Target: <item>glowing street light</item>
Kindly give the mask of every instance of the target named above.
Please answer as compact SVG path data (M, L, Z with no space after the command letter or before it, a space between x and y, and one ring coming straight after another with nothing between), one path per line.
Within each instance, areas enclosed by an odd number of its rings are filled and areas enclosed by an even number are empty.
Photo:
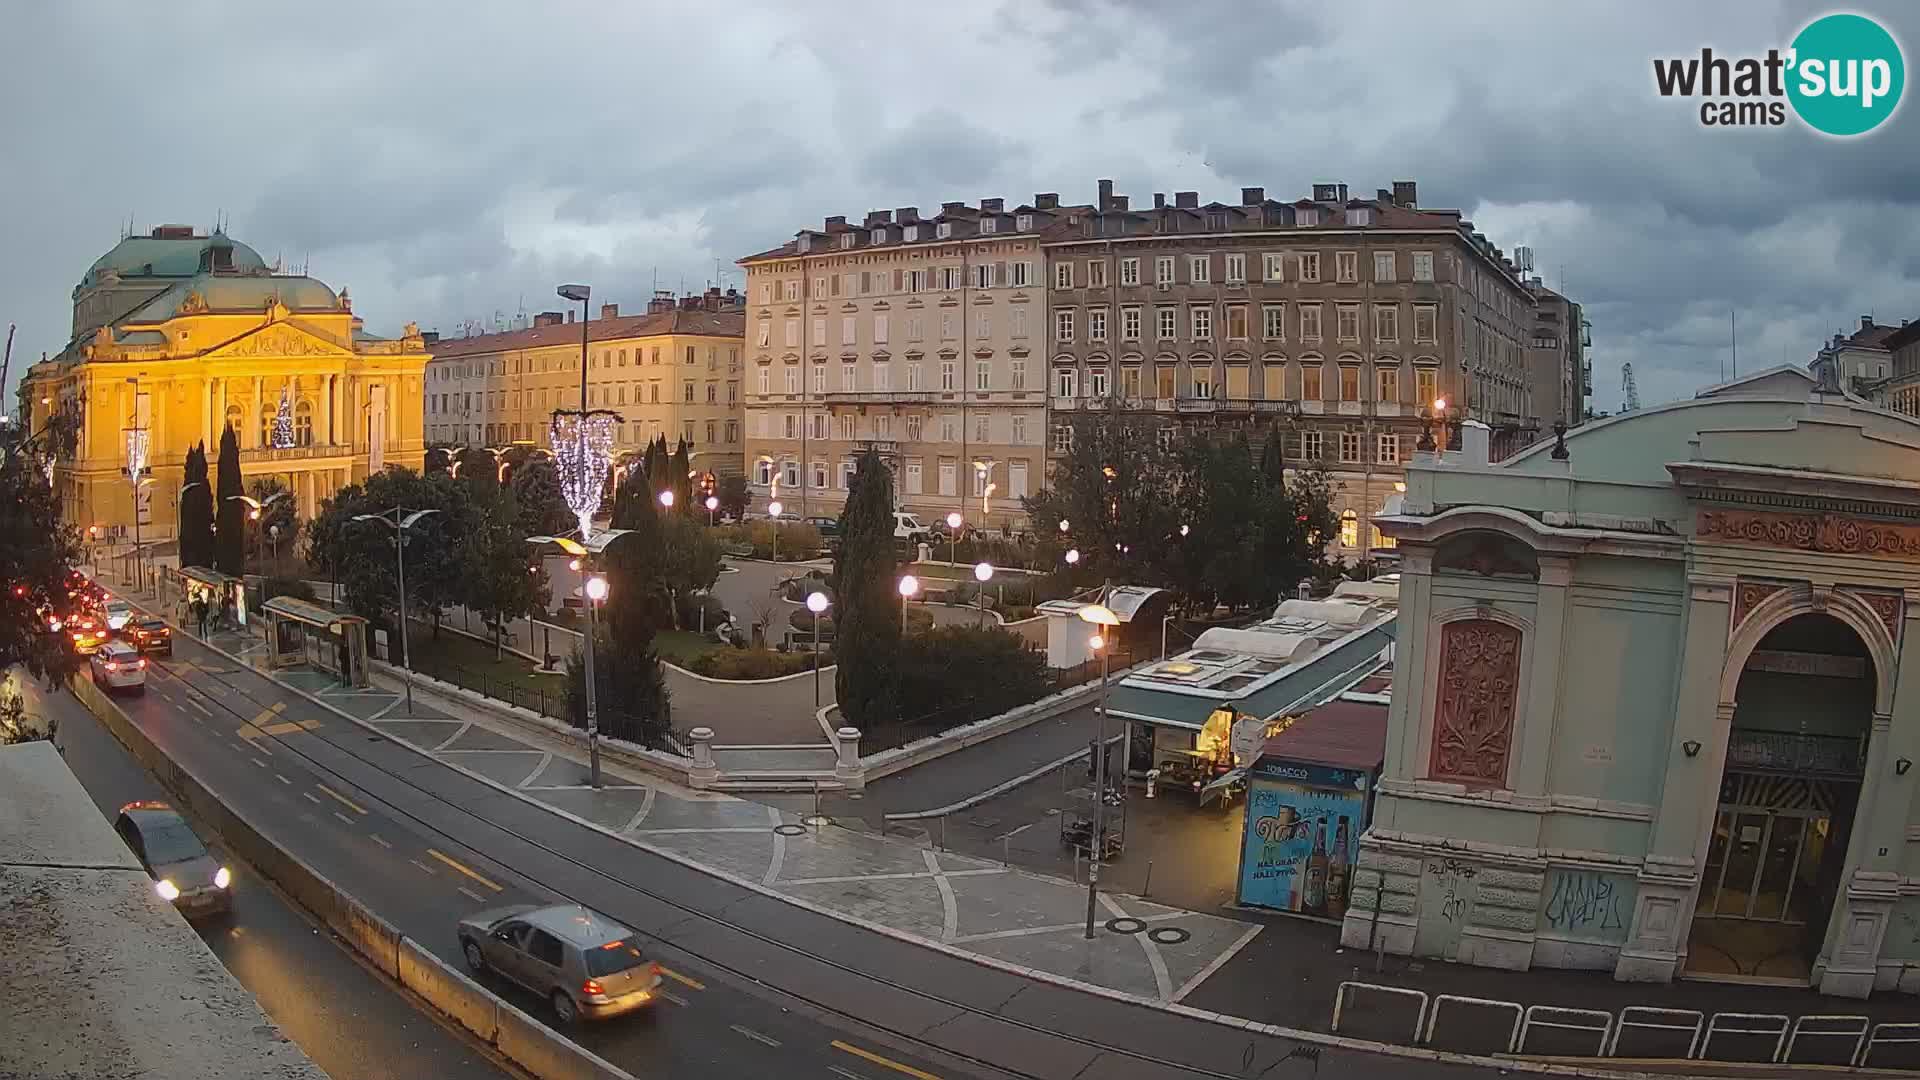
M963 523L963 517L959 512L955 511L947 514L944 520L948 528L950 539L950 563L957 563L957 540L959 531Z
M1105 604L1089 604L1080 608L1077 617L1097 627L1096 633L1089 639L1089 646L1099 652L1102 660L1100 695L1097 711L1099 730L1095 742L1095 805L1090 854L1087 904L1084 934L1087 940L1093 939L1098 890L1098 869L1104 853L1105 810L1107 781L1106 729L1110 654L1108 633L1120 624L1120 618Z
M710 495L705 499L704 504L705 508L709 511L710 522L709 523L711 528L714 523L714 516L720 503L717 497Z
M908 573L900 579L897 587L902 599L902 631L903 635L907 632L908 626L907 612L910 601L919 591L919 583L917 577Z
M675 499L673 490L664 490L659 494L658 498L662 507L669 509L673 507Z
M609 585L607 579L599 574L594 574L587 579L584 586L584 590L587 597L591 602L598 604L605 601L609 593Z
M1069 566L1076 565L1081 559L1080 553L1077 548L1069 549L1065 554L1065 561Z
M823 615L830 605L830 600L824 592L815 591L806 596L806 607L813 616L813 641L814 705L816 714L820 707L820 627Z
M1059 521L1058 526L1059 531L1064 534L1068 532L1070 528L1069 520L1064 518Z
M994 567L989 563L984 561L975 565L973 570L976 580L979 584L978 595L979 622L982 626L985 622L984 615L985 588L986 583L990 581L994 574Z

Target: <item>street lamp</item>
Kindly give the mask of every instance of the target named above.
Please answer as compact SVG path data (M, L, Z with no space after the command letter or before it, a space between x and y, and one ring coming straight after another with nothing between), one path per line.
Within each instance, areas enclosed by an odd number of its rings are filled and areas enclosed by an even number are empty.
M1118 616L1104 604L1088 604L1079 610L1078 617L1098 628L1088 644L1100 653L1102 661L1100 695L1097 710L1098 731L1093 752L1097 755L1095 763L1095 803L1084 936L1089 940L1093 939L1097 896L1098 872L1104 850L1104 827L1107 779L1106 728L1111 629L1120 623Z
M1080 553L1077 548L1067 550L1065 554L1065 561L1070 566L1077 565L1081 558Z
M246 518L256 522L261 521L264 509L289 496L289 492L281 491L274 493L264 500L245 495L228 496L226 501L239 501L248 508ZM260 532L256 529L256 558L260 553ZM264 565L262 569L264 577Z
M994 575L994 568L990 563L982 561L974 566L974 575L978 583L979 623L984 626L984 611L985 587Z
M903 576L898 583L898 591L902 598L902 633L906 635L908 628L908 607L913 596L919 592L919 582L914 575L909 574Z
M826 594L820 591L814 591L806 598L806 607L813 615L813 643L814 705L816 714L820 707L820 626L824 613L828 609L830 602Z
M404 571L404 549L408 533L415 524L429 515L440 513L436 508L410 511L397 507L377 514L358 514L352 520L358 522L378 522L392 529L395 535L400 648L405 686L407 715L413 715L413 695Z
M658 499L662 507L669 510L673 507L675 500L674 492L671 490L664 490L659 494Z
M778 520L783 508L782 503L775 499L769 503L768 507L772 549L772 561L777 564L778 560L778 531L779 525Z
M594 669L597 608L610 592L607 580L597 572L592 572L581 587L587 614L587 627L583 643L584 704L589 753L590 785L597 790L602 786L597 707L597 686ZM571 557L568 567L576 572L589 565L591 557L600 553L612 542L631 530L609 529L593 535L584 542L566 537L548 536L532 536L527 538L529 544L554 544Z
M945 522L948 527L950 536L950 563L957 563L957 544L958 532L963 522L962 515L956 511L947 513Z
M709 495L706 499L704 503L705 508L709 511L710 525L710 529L714 524L714 516L719 504L717 497Z

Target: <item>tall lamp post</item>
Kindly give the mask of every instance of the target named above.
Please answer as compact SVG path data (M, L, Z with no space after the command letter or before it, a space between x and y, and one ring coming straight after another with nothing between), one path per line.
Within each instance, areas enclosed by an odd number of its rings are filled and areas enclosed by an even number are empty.
M1106 732L1109 664L1112 643L1110 639L1120 621L1117 615L1104 604L1090 604L1081 608L1078 614L1081 619L1095 626L1096 631L1090 640L1091 646L1100 652L1102 661L1100 694L1097 708L1098 730L1095 745L1095 801L1084 935L1087 940L1093 939L1097 904L1099 869L1105 849L1105 815L1107 776Z
M775 500L769 503L768 508L772 548L772 560L776 565L778 561L778 539L779 517L784 509L781 501Z
M716 496L709 495L704 502L704 507L709 511L709 520L710 528L714 527L715 515L720 502Z
M825 592L814 591L806 598L806 606L813 616L813 660L814 706L817 715L821 702L819 654L820 650L820 625L826 611L831 604Z
M247 520L258 522L262 519L264 510L288 496L289 492L281 491L271 495L263 501L247 495L227 496L228 501L240 501L249 509L246 515ZM261 554L262 538L257 527L255 548L256 558Z
M526 538L529 544L554 544L573 557L568 567L587 574L581 588L587 614L587 628L583 645L584 706L589 750L590 784L597 789L602 785L601 777L594 639L597 635L597 608L607 597L611 589L605 577L591 568L590 560L599 555L612 542L631 530L609 529L595 533L584 543L569 537L535 536Z
M984 612L985 590L987 584L994 575L994 568L990 563L982 561L974 566L974 573L978 586L978 624L985 626Z
M413 694L408 633L407 597L404 573L404 551L408 534L415 524L429 515L440 513L437 509L425 509L410 511L398 507L380 513L355 515L352 520L358 522L379 522L393 530L396 561L398 604L398 631L405 689L407 715L413 715Z
M959 530L963 522L963 517L958 511L950 512L945 519L950 535L950 563L957 562L957 542Z
M908 631L908 608L912 598L919 592L919 582L914 575L909 574L903 576L898 583L898 591L902 598L902 617L901 624L903 637Z

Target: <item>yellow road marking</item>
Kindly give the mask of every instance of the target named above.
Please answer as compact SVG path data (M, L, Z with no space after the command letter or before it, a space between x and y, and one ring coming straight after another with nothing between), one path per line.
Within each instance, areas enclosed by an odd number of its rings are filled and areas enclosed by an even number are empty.
M318 790L357 813L364 815L368 813L366 809L323 784L315 783Z
M503 891L503 887L491 881L460 862L434 849L428 848L427 852L430 856L495 892Z
M935 1075L839 1040L834 1040L830 1046L878 1065L921 1080L942 1080Z
M661 974L677 981L695 990L706 990L705 984L697 980L661 965L659 969Z

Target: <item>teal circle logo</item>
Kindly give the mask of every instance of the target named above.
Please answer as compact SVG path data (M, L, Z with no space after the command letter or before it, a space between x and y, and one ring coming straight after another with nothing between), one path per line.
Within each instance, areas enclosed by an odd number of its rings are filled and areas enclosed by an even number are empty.
M1787 91L1794 110L1806 124L1829 136L1848 137L1868 133L1889 118L1898 107L1904 87L1904 60L1898 43L1886 29L1870 18L1850 13L1826 15L1806 25L1793 40Z

